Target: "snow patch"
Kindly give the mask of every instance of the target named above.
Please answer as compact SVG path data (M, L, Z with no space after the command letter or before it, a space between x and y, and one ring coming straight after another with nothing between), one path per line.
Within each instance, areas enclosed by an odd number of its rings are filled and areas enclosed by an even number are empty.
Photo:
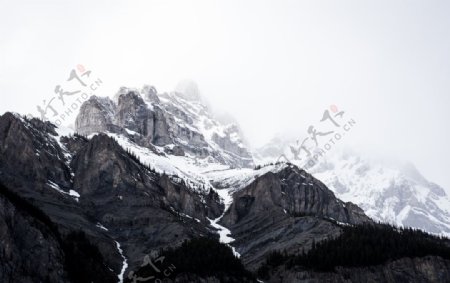
M66 195L70 196L74 198L74 200L78 202L79 200L80 194L73 190L71 190L68 192L65 191L61 189L59 185L49 180L47 181L47 185L54 189L60 193L64 195Z
M123 260L123 263L121 271L118 276L119 282L119 283L123 283L124 281L124 276L125 272L128 267L128 263L126 258L123 253L123 251L119 242L115 241L116 245L116 247Z
M103 230L108 231L110 231L100 223L97 223L96 226L97 227Z
M227 228L223 226L218 223L223 217L228 209L231 205L233 200L231 195L230 195L228 190L224 189L221 190L215 190L219 195L221 199L222 199L225 206L224 211L219 217L213 220L208 218L209 222L210 220L210 225L217 229L219 234L219 240L220 242L228 245L232 250L234 255L239 258L240 254L235 250L236 249L229 244L236 240L228 235L231 235L231 231Z

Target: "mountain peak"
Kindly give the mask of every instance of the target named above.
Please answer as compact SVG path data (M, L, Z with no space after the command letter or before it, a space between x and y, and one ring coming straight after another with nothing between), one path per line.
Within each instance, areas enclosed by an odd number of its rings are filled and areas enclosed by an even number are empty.
M181 80L177 85L175 89L175 91L177 94L185 99L193 101L199 101L201 100L201 96L199 88L197 84L197 83L192 80Z
M115 103L108 98L93 97L84 103L81 108L76 120L76 130L81 133L87 135L99 132L108 132L133 137L134 142L140 146L151 148L155 146L163 147L165 153L180 156L189 156L203 160L208 163L215 163L237 167L247 167L253 164L252 157L246 146L238 125L234 124L224 124L217 120L206 105L201 101L197 85L189 81L179 85L180 92L163 93L159 95L155 87L150 85L144 85L140 91L135 88L121 87L115 96Z
M427 180L411 162L406 162L372 153L362 153L346 147L333 149L320 157L316 164L309 169L310 173L323 182L343 201L350 201L363 208L367 215L375 220L385 222L422 229L429 232L450 235L450 198L443 188ZM289 145L293 145L297 141L287 140L279 140L270 143L257 150L254 154L259 164L276 160L283 154L289 158L293 155L289 151ZM295 163L300 161L292 159L290 160Z
M158 93L157 90L154 86L150 85L144 85L141 90L141 94L142 94L145 100L152 102L159 103L160 101L158 97Z

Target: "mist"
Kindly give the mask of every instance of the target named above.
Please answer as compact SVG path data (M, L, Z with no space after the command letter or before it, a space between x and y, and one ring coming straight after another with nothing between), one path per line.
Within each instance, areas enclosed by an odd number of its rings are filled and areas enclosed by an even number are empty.
M0 112L11 111L39 116L37 107L54 95L55 86L66 82L71 70L81 63L103 82L96 95L113 97L121 86L141 88L144 84L153 85L161 92L174 90L180 80L190 79L198 83L200 92L217 112L227 112L238 121L250 145L258 147L277 137L301 138L307 134L308 126L319 122L324 110L334 105L356 121L356 126L343 142L346 146L413 162L428 179L450 189L450 178L447 172L450 158L449 135L446 123L450 118L447 108L450 104L450 17L450 3L445 1L213 1L94 1L63 2L59 1L1 1L0 18L0 91L1 95ZM73 123L74 115L66 123Z

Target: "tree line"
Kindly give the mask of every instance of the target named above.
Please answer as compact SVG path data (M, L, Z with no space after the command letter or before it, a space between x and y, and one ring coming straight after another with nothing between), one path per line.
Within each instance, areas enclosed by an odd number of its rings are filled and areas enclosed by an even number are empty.
M401 228L386 224L376 223L378 224L365 224L353 226L346 226L342 227L343 231L339 236L324 240L318 243L313 242L311 249L307 252L303 251L299 254L293 255L289 255L287 251L274 251L267 256L266 261L257 272L263 279L272 268L285 264L288 268L298 266L319 271L333 271L335 267L339 266L348 267L362 267L382 264L388 261L407 257L411 258L429 256L439 256L445 259L450 259L450 240L441 236L435 236L413 228Z

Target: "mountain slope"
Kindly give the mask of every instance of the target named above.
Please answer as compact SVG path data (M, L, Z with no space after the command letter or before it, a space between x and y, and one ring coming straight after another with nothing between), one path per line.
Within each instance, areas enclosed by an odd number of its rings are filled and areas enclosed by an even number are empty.
M106 273L116 278L118 274L124 274L124 266L131 269L141 265L143 256L162 247L181 244L184 239L209 235L214 238L214 231L207 226L207 217L214 218L220 215L221 209L218 196L213 191L201 192L189 187L182 181L175 183L166 175L156 173L140 163L136 157L126 151L112 138L102 134L89 139L79 136L59 137L55 126L36 119L27 120L15 114L7 113L0 117L0 182L6 185L21 201L39 209L57 233L64 239L81 231L89 244L95 246L105 259ZM41 242L33 248L51 249L50 242ZM57 257L52 257L47 265L63 265ZM18 269L12 272L4 278L20 278ZM33 267L28 265L21 273L33 275ZM19 255L20 265L27 264L25 255ZM19 243L13 240L11 231L4 240ZM26 239L24 234L15 233L16 237ZM3 203L8 211L12 209L8 203ZM49 238L48 232L44 231L43 236ZM61 274L69 270L62 268ZM8 262L4 257L1 262Z
M320 243L331 245L331 250L339 249L339 245L332 246L333 240L345 236L348 228L357 229L363 225L374 226L373 221L354 203L341 201L326 185L304 170L290 163L280 163L250 168L252 160L237 126L217 121L200 99L196 87L184 85L177 93L158 94L155 88L148 86L139 91L122 87L114 99L93 97L83 105L77 118L77 128L82 135L37 119L28 119L10 112L0 116L0 183L4 184L0 191L0 240L8 245L0 246L0 278L7 282L18 278L24 282L116 282L133 281L138 274L155 274L168 282L255 282L255 273L272 254L283 251L288 257L298 257L315 250ZM405 273L419 274L424 282L435 282L442 277L437 267L448 269L448 259L437 257L441 254L432 249L423 254L413 254L413 259L399 258ZM368 269L357 270L351 267L343 276L338 269L323 275L315 272L314 266L299 271L291 266L278 266L269 277L270 282L311 280L336 282L354 271L360 280ZM394 279L396 265L385 261L377 266L363 266L369 269L377 268ZM375 244L362 244L356 251L359 256L368 256L363 252L384 243L375 238ZM431 244L442 247L448 243L445 239L434 237ZM428 235L407 238L414 244L419 244ZM399 236L405 233L391 226L388 233ZM37 272L31 264L40 260L44 267ZM162 273L158 267L171 269L170 274ZM30 246L30 237L40 239ZM174 262L164 262L164 256ZM424 270L424 262L431 267ZM425 254L431 256L424 261Z
M375 160L360 158L349 153L339 153L335 155L330 155L325 158L310 171L321 180L341 198L346 201L351 201L363 208L365 212L375 220L392 223L402 226L419 228L432 233L450 235L450 199L444 190L437 185L425 179L411 163L396 164L380 162Z
M241 255L244 263L252 269L256 269L267 255L273 250L286 249L293 253L297 252L302 249L308 250L314 240L317 241L340 233L340 225L362 223L371 221L358 207L350 203L344 203L336 198L333 193L320 182L309 174L293 165L285 164L265 166L246 173L249 178L243 178L243 183L230 182L230 177L224 172L213 172L209 174L217 188L228 191L233 201L220 222L231 230L234 240L232 244Z
M367 215L377 221L392 223L396 225L419 228L432 233L450 235L450 199L445 190L438 185L427 180L411 163L386 161L380 158L376 159L348 150L335 149L321 156L316 164L308 169L310 173L323 182L342 200L353 202L363 209ZM255 155L258 164L273 160L277 160L282 153L289 157L293 156L288 152L289 142L277 139L259 149ZM291 162L298 162L292 158Z

